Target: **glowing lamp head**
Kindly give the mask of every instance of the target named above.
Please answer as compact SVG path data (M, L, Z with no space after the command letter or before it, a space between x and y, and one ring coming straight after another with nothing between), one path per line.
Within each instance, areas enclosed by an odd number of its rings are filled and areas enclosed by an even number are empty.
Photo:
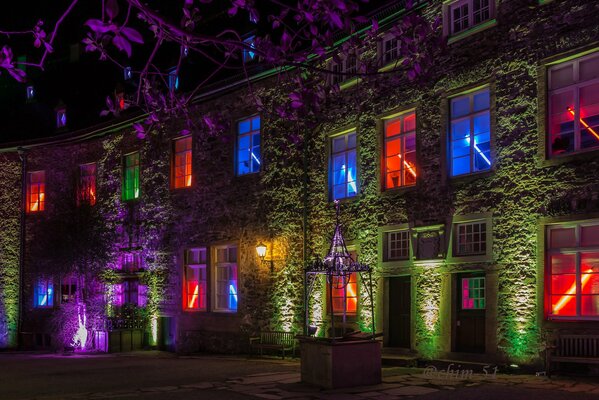
M256 246L256 250L259 257L263 260L265 258L267 250L267 246L261 242Z

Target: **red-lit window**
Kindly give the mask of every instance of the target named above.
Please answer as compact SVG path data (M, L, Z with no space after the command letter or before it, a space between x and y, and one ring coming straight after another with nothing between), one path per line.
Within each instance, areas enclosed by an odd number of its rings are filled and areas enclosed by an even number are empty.
M415 185L417 174L415 163L416 159L416 139L415 135L416 123L416 119L415 112L411 112L389 120L385 121L385 150L384 171L385 189L391 189L406 186Z
M333 275L332 290L333 313L337 315L344 314L356 314L358 306L358 296L357 273L354 272L349 275Z
M462 302L462 309L466 310L485 309L485 277L470 277L468 278L461 278Z
M207 279L206 248L195 248L186 250L185 255L184 271L183 294L183 309L188 310L206 310L207 292Z
M581 223L574 225L554 226L547 228L547 275L546 286L548 313L550 318L577 319L599 319L599 220L588 223Z
M45 207L45 171L37 171L35 172L30 172L28 175L27 198L27 205L26 207L28 212L37 212L44 211Z
M174 141L173 175L173 188L181 188L190 187L192 184L192 137L188 136Z
M78 199L80 203L85 202L93 206L96 202L96 163L91 163L87 164L80 165L80 167Z
M594 54L571 61L553 66L548 71L549 102L548 119L549 134L548 141L549 148L548 155L553 156L592 149L599 148L599 52Z

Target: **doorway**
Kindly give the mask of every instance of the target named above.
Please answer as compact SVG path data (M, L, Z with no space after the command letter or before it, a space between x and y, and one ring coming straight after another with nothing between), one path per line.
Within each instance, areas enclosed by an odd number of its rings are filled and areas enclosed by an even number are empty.
M476 353L484 353L485 349L486 287L485 288L486 280L484 273L470 273L466 274L457 274L456 278L457 298L456 304L455 335L455 351L459 352Z
M389 337L388 344L390 347L411 348L411 276L402 276L389 278Z

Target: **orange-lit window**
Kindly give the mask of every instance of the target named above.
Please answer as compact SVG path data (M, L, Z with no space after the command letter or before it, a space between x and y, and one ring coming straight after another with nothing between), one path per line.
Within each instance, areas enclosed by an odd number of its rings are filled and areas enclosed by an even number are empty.
M30 172L28 175L27 198L27 212L37 212L44 211L45 207L45 171L38 171L34 172Z
M548 138L549 156L557 156L565 154L599 148L599 52L550 67L548 71L548 86L549 90L548 103L548 121L549 133Z
M416 168L416 140L415 136L416 124L416 119L415 112L411 112L402 115L396 118L390 119L385 121L385 130L384 173L385 189L391 189L399 187L414 185L416 182L417 173Z
M96 202L96 163L91 163L87 164L80 165L79 186L78 199L80 203L85 202L89 203L90 205L94 205Z
M184 271L183 294L183 310L206 310L207 292L207 279L206 248L195 248L186 250L185 255Z
M581 223L573 225L566 225L552 226L547 229L547 275L546 286L548 314L551 318L560 319L599 319L599 220L587 223Z
M333 310L334 314L356 314L358 305L358 295L357 274L355 272L345 276L339 275L334 275L332 285L332 294Z
M188 136L174 141L173 176L173 188L181 188L190 187L192 184L192 137Z

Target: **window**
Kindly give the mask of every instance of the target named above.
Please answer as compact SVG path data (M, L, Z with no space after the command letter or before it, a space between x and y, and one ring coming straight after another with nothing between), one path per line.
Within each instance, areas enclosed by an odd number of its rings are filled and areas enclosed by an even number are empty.
M192 183L192 137L188 136L174 141L173 173L173 186L175 189L180 188L190 187Z
M237 311L238 299L237 257L237 247L216 247L215 277L214 306L214 311Z
M124 75L124 80L128 80L132 79L132 69L130 66L126 66L123 71Z
M330 160L332 178L330 181L331 186L330 191L333 200L336 200L356 196L357 192L357 186L356 171L357 167L356 140L356 132L352 132L331 138L331 162Z
M67 303L76 301L77 283L77 277L70 275L63 279L61 283L61 303Z
M174 91L178 90L179 86L179 77L178 77L176 68L172 68L168 73L168 87L170 91Z
M121 258L120 271L127 272L131 273L136 272L142 270L142 260L141 253L137 252L132 253L122 253Z
M398 59L399 54L398 41L394 34L389 33L383 39L380 47L381 51L380 52L383 66L389 63Z
M490 90L486 88L466 95L455 97L450 100L450 160L451 176L457 176L491 169L490 141L491 130L490 121Z
M188 310L207 310L207 262L206 257L207 253L206 248L193 248L185 251L183 293L183 309Z
M237 140L237 175L242 175L259 172L261 167L261 159L260 144L261 140L260 133L260 127L261 121L259 115L239 121L237 125L237 131L238 135Z
M548 118L549 130L549 155L554 156L592 149L599 148L599 53L595 53L585 57L551 67L548 72L549 102Z
M113 305L118 306L122 306L128 304L135 305L139 307L144 307L147 303L147 286L139 284L139 280L126 280L121 283L113 285Z
M599 319L599 221L595 220L591 222L580 223L572 225L558 225L548 227L546 244L547 252L547 293L548 314L550 318L577 319Z
M139 151L131 154L124 156L123 167L123 201L131 200L139 198L140 190L140 158Z
M28 175L27 196L27 211L32 213L35 212L40 212L45 210L45 171L38 171L34 172L30 172Z
M79 174L79 183L78 200L80 204L84 202L88 203L93 206L96 202L96 163L91 163L87 164L80 165Z
M410 235L409 230L404 230L400 231L387 232L385 235L385 243L386 247L385 252L385 261L399 260L404 259L408 259L409 255L410 243Z
M251 49L255 49L255 36L252 35L243 40L243 43L249 46L249 48L244 48L242 54L242 59L243 63L247 63L252 61L256 59L256 53Z
M36 283L34 290L34 306L37 308L48 308L53 307L54 293L53 283L51 279L44 278L40 278Z
M333 275L332 290L333 313L336 315L345 314L357 314L358 298L357 273L355 272L345 276L337 275Z
M466 310L485 309L485 277L469 277L467 278L461 278L462 302L462 309Z
M332 61L330 67L332 72L330 80L332 85L339 84L348 80L352 78L357 74L358 70L358 56L354 53L350 53L349 55L343 56L336 62Z
M495 12L495 0L457 0L447 6L445 16L446 16L445 21L448 25L448 30L450 34L456 34L464 31L472 27L494 18Z
M56 122L57 128L61 128L66 127L67 122L66 109L62 108L64 109L61 109L57 110L56 115Z
M486 254L486 222L470 222L468 223L460 223L455 225L456 245L455 251L457 256L483 255Z
M385 121L385 147L384 152L385 162L385 167L384 180L386 189L391 189L399 187L415 185L417 176L415 163L416 155L416 138L415 134L416 124L415 112L410 113Z
M35 90L34 86L27 86L26 89L26 97L27 101L32 101L35 97Z

